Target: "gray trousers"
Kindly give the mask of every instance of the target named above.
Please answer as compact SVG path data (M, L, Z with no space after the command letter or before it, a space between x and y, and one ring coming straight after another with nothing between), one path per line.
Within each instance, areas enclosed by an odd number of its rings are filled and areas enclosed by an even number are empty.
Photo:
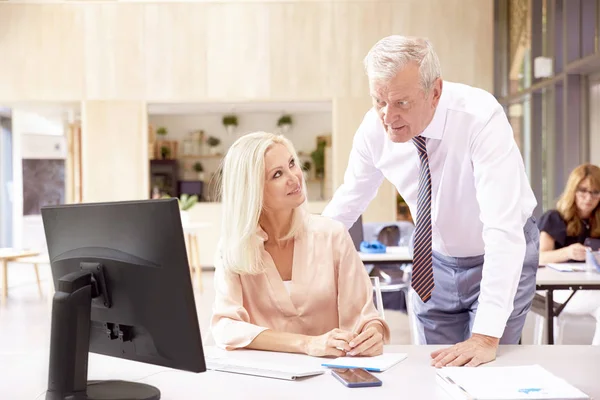
M414 314L413 321L418 344L455 344L470 338L475 315L479 304L478 300L482 275L483 255L479 256L460 258L446 256L433 252L433 267L435 287L428 302L423 303L417 294L411 289L409 294ZM535 293L536 277L539 261L539 232L534 219L530 217L524 228L526 243L526 251L518 288L514 300L514 308L507 322L504 333L500 340L500 344L519 344L522 330Z

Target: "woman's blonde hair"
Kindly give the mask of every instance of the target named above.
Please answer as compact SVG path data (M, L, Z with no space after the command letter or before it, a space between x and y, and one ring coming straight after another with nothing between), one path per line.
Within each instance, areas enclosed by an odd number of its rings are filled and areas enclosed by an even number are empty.
M575 200L576 193L579 186L586 178L590 178L590 181L595 190L600 190L600 168L592 164L584 164L575 168L569 176L565 189L557 203L557 209L560 214L567 225L567 236L577 236L582 232L583 223L577 212L577 208ZM590 234L593 237L600 237L600 206L597 206L590 218L591 223Z
M265 154L270 147L276 144L281 144L285 146L299 166L298 156L291 142L283 136L265 132L255 132L243 136L236 141L227 152L222 164L221 188L222 208L222 234L220 243L223 266L231 272L242 274L257 274L264 271L264 265L261 254L264 239L259 235L259 219L263 210L263 199L265 180ZM276 240L287 240L296 237L304 227L304 214L301 209L306 207L306 202L293 211L292 221L289 231L281 238L269 238ZM301 186L306 190L304 179Z

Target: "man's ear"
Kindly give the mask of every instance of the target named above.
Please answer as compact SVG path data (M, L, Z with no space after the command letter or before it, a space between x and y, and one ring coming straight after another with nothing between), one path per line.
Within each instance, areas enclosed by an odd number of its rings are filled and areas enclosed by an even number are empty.
M437 78L434 82L432 89L432 96L433 94L432 100L432 104L433 108L437 107L438 104L442 93L443 82L441 78Z

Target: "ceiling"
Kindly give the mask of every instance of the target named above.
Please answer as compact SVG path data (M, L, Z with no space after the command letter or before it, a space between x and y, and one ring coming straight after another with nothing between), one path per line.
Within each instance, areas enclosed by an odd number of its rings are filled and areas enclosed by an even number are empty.
M332 109L331 102L327 101L297 102L242 102L228 103L222 102L200 103L160 103L148 104L148 114L153 115L204 114L251 113L284 113L295 114L325 112L331 112Z

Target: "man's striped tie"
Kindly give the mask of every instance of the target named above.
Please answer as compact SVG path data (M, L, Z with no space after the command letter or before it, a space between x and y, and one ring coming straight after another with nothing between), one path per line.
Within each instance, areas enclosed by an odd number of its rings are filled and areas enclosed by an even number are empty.
M418 188L417 211L416 225L414 241L413 267L411 285L415 291L424 302L428 301L434 286L432 263L432 244L431 209L431 179L426 146L426 137L418 136L412 139L418 151L421 163Z

